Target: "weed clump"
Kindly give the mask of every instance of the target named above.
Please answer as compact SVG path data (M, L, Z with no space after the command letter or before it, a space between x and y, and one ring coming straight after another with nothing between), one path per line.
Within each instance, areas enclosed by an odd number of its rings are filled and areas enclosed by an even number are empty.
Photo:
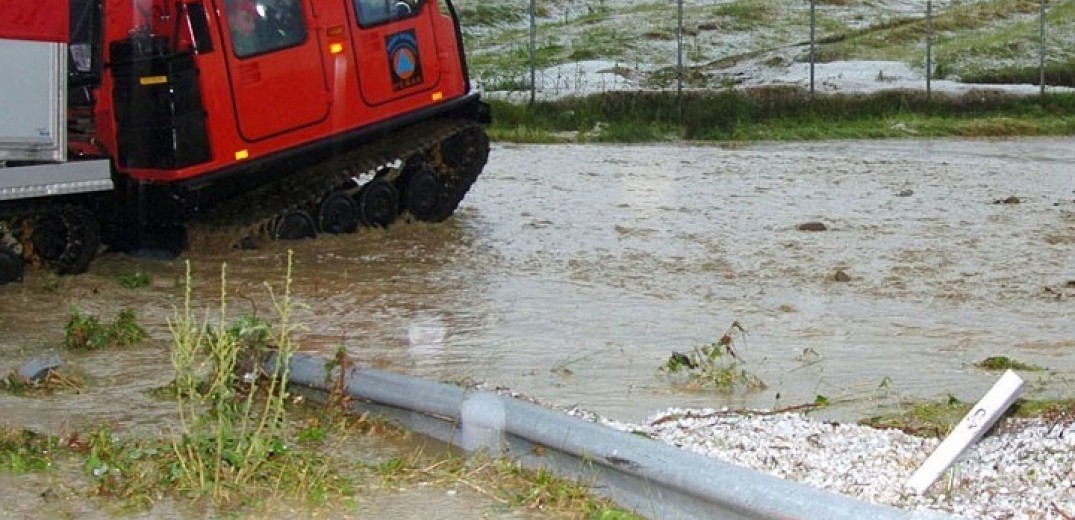
M106 325L101 323L96 316L82 314L77 308L73 308L65 328L63 347L68 350L98 350L114 346L122 347L131 346L145 340L148 336L144 329L138 324L136 315L133 310L123 309L118 313L113 323Z
M291 321L294 305L291 295L291 262L290 255L284 293L279 295L266 284L278 318L274 324L252 317L244 317L227 325L227 265L221 268L219 322L214 325L193 316L190 299L191 279L188 265L185 304L168 323L173 337L172 363L176 373L175 396L181 422L179 434L170 444L175 482L181 490L196 496L208 495L216 502L227 502L245 490L266 489L299 497L323 497L327 487L345 492L326 456L311 450L299 450L300 441L292 436L286 410L290 396L286 388L291 358L298 346L290 337L300 327ZM316 436L307 431L305 441Z
M54 454L58 451L59 443L55 437L44 436L27 429L17 429L6 427L0 427L0 470L15 473L24 473L32 471L42 471L52 466Z
M84 455L83 468L91 480L93 495L118 499L125 507L147 508L168 494L208 500L217 512L281 497L298 498L314 503L352 494L350 482L343 478L324 450L328 430L319 421L301 423L287 416L292 396L286 391L290 358L297 348L290 335L299 327L291 321L294 304L291 297L291 263L289 259L285 289L280 297L266 284L279 319L272 323L256 317L247 316L227 322L227 265L221 267L219 322L195 318L191 301L192 279L188 262L184 303L168 322L173 344L170 352L176 379L155 395L175 400L180 421L172 435L148 439L126 439L117 435L106 424L80 438L77 433L59 447ZM139 336L132 333L134 313L122 313L113 326L102 326L95 318L76 314L68 335L96 348L111 344L127 344ZM0 469L4 469L9 451L0 444ZM22 440L21 451L33 445Z
M976 367L991 371L1014 370L1037 371L1046 370L1042 367L1031 365L1014 360L1005 356L991 356L975 364Z
M659 370L670 375L687 374L687 387L698 388L711 388L724 392L732 392L739 388L750 390L760 390L766 388L766 384L757 376L749 373L743 366L743 361L732 346L734 340L733 334L738 333L743 337L746 332L736 320L718 340L707 345L697 346L689 353L673 352L671 356Z
M137 271L133 273L124 275L119 278L119 282L122 287L129 289L134 289L143 288L149 286L151 281L149 275L141 271Z

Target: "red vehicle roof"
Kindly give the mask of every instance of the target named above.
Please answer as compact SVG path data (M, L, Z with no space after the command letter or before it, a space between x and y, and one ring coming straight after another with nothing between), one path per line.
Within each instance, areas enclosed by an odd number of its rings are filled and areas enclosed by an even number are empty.
M0 38L26 40L65 42L68 40L68 23L69 13L68 0L0 0Z

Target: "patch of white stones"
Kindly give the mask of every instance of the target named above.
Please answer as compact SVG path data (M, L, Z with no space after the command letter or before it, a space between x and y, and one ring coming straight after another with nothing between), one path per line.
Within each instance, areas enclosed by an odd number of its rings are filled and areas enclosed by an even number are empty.
M998 429L972 446L947 474L920 496L905 487L907 479L939 443L939 439L924 439L898 431L819 421L797 414L745 414L705 409L669 409L638 425L608 420L575 408L567 413L603 423L616 429L644 434L654 439L699 454L874 503L885 504L911 510L928 509L976 519L1075 519L1075 426L1069 423L1049 424L1040 419L1004 421Z

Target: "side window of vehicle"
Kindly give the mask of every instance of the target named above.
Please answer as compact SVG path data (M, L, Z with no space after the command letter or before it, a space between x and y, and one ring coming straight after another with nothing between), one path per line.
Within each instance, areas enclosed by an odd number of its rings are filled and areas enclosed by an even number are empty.
M353 0L358 19L360 25L366 27L411 17L417 14L425 0Z
M306 23L299 0L225 0L226 18L235 54L241 58L273 51L297 45L305 41L307 34Z

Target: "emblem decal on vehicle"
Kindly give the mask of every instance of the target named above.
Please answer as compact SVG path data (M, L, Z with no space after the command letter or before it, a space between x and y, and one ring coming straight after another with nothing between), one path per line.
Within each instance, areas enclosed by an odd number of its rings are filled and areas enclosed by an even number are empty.
M386 36L386 46L392 78L393 89L397 91L422 83L422 74L417 41L414 30L408 30Z

